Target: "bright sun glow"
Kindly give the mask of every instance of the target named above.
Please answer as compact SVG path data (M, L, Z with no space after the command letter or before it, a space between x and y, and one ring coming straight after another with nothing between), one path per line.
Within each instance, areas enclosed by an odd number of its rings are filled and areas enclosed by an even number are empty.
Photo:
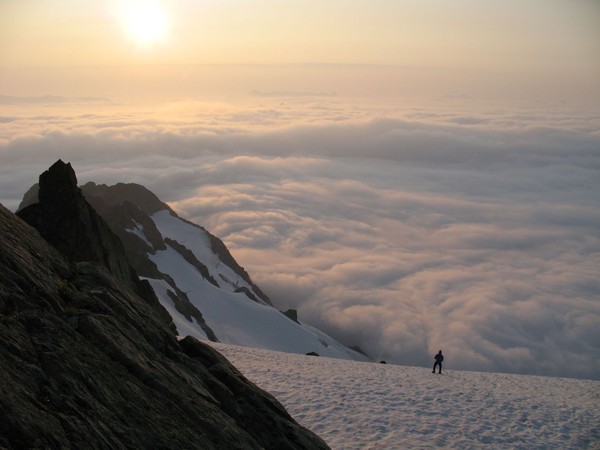
M145 46L157 43L165 38L166 30L166 18L164 9L159 2L151 0L141 1L130 1L123 5L122 16L124 25L128 32L137 43Z

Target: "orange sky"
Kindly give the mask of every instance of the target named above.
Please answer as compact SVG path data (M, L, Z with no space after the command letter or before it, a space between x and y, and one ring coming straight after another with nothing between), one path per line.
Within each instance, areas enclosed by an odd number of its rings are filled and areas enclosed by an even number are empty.
M524 70L573 65L575 69L598 67L600 50L600 6L595 1L491 0L483 2L468 0L393 1L385 0L340 0L289 2L270 0L237 1L233 0L199 2L152 0L98 1L55 0L4 0L0 5L1 25L0 29L1 61L2 66L33 65L125 64L138 61L157 63L195 64L244 63L341 63L440 66L499 69L507 65ZM144 43L144 36L157 32L156 39ZM134 29L148 27L140 36Z
M435 74L445 70L453 80L464 75L463 85L470 86L478 78L501 95L516 81L525 89L541 84L548 96L558 87L561 96L587 98L597 96L600 69L600 4L592 0L526 0L489 0L484 2L469 0L398 0L340 0L289 2L270 0L175 1L153 0L104 1L50 0L3 0L0 4L0 58L2 94L7 95L35 92L59 93L90 79L87 74L65 85L48 83L53 75L42 68L123 67L135 65L256 64L348 64L399 66L429 72L429 83L439 86L444 78ZM105 90L123 83L114 70L100 82ZM319 83L306 83L305 89L320 89ZM38 69L39 78L23 70ZM93 95L99 88L91 84L88 93ZM57 80L70 76L64 72L56 75ZM412 78L423 80L421 73ZM182 69L178 76L186 77Z

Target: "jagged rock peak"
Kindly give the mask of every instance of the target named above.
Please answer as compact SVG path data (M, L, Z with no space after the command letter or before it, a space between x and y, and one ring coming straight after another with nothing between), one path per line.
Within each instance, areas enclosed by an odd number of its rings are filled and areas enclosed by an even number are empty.
M39 176L39 202L47 202L56 199L63 201L73 201L80 195L75 172L70 163L65 163L59 159L46 171Z
M104 221L86 201L77 185L77 178L71 164L59 160L39 176L39 201L20 210L17 215L39 231L42 237L66 256L71 262L92 261L101 263L115 276L132 287L137 278L130 267L122 243Z
M56 196L61 197L61 200L65 201L76 196L77 179L74 171L70 163L65 163L59 159L46 171L40 177L40 182L33 184L25 194L17 210L20 211L25 208L40 201L39 197L40 185L43 179L44 189L44 195L49 196ZM44 200L49 201L46 197Z

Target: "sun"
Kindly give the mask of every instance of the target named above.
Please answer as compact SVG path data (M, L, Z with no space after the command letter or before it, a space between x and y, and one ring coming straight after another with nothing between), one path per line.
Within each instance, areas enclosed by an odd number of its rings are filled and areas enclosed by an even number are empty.
M122 18L123 24L128 33L135 42L142 46L147 46L155 44L165 39L166 35L167 22L164 8L158 1L152 0L137 0L122 3Z

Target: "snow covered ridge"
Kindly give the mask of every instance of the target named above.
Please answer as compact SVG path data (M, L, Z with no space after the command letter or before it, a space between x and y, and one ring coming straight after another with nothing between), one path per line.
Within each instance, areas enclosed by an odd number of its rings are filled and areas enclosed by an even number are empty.
M167 244L166 248L149 255L150 260L155 263L160 272L169 274L178 288L185 292L190 301L202 314L207 324L214 332L219 342L303 354L313 351L323 356L342 358L366 359L364 356L344 346L318 330L293 321L263 301L251 301L245 292L252 288L217 257L211 250L209 241L202 231L167 211L160 211L151 216L157 228L164 237L185 244L195 257L205 265L211 277L218 282L218 287L209 281L172 246ZM191 335L203 339L208 339L201 327L197 327L175 311L169 293L173 289L163 280L147 278L164 307L170 312L181 335Z
M470 449L477 448L522 449L600 449L600 381L547 377L445 370L442 375L432 374L429 368L364 363L281 353L214 343L214 347L225 356L249 379L275 396L298 422L319 435L333 450L443 448Z
M146 188L135 184L99 185L88 183L81 188L87 199L121 239L138 275L149 282L161 303L172 317L179 334L226 343L272 350L304 354L314 352L321 356L367 361L368 357L343 345L317 329L285 315L272 306L270 300L252 281L249 275L235 260L220 240L201 227L181 218Z

